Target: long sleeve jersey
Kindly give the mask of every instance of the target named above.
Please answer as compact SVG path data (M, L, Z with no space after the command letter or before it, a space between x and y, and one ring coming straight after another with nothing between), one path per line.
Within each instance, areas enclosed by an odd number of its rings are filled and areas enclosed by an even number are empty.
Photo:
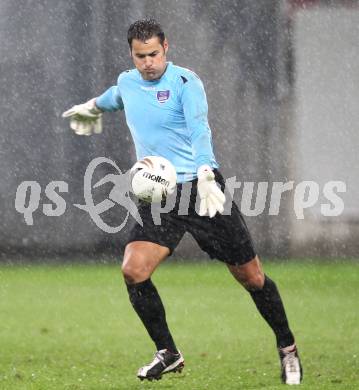
M138 70L134 69L121 73L116 86L112 86L96 99L96 106L104 111L111 111L124 110L127 123L134 141L138 161L147 156L161 156L169 160L176 169L178 182L183 182L195 179L198 166L207 164L213 168L218 168L213 151L211 133L207 118L208 108L206 96L202 83L196 74L191 71L168 62L165 72L160 79L152 81L144 80Z

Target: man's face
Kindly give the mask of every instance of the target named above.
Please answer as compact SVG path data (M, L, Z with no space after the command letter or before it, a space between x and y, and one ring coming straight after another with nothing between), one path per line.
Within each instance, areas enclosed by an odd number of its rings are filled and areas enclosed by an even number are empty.
M162 47L158 37L153 37L143 42L136 39L132 39L132 47L130 53L135 66L142 76L143 80L155 80L160 78L164 72L166 68L166 55L168 48L168 44L166 39L164 42Z

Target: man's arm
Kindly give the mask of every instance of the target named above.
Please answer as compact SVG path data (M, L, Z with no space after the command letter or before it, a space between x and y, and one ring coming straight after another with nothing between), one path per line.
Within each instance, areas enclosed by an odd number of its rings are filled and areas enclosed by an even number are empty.
M193 154L197 169L202 165L211 165L211 162L213 154L213 148L211 138L211 132L209 126L207 117L208 113L208 108L206 96L203 85L200 79L194 76L183 85L182 98L182 103L187 126L190 132L190 137L192 146Z
M79 135L90 135L94 133L102 133L102 116L103 112L110 112L119 110L124 108L122 100L119 86L117 85L109 88L103 94L96 98L94 98L85 103L73 106L72 108L64 112L61 116L70 118L70 127Z
M197 166L198 186L198 190L201 201L200 206L199 215L204 216L208 214L211 219L218 212L222 214L224 210L225 196L218 186L216 185L214 171L213 173L211 165L213 154L213 148L211 138L211 132L209 127L207 115L208 113L208 108L206 96L203 85L198 77L194 76L183 85L182 100L183 108L187 126L190 132L190 136L194 158Z
M111 112L119 110L121 110L124 108L123 103L121 96L120 89L118 85L114 86L113 86L106 90L103 94L96 98L96 99L95 103L97 108L103 111L107 112Z

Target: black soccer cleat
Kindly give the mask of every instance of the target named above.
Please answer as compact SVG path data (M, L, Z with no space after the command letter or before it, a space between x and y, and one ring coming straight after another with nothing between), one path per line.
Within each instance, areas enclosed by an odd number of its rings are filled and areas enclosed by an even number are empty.
M181 353L175 354L165 349L156 352L153 361L149 364L140 368L138 371L137 376L141 381L146 379L151 381L155 379L156 380L162 379L162 375L171 372L181 372L184 366L184 359Z
M279 354L281 365L281 378L283 383L290 385L298 385L301 383L303 376L303 371L297 349L295 345L294 345L292 350L286 351L282 349L279 349Z

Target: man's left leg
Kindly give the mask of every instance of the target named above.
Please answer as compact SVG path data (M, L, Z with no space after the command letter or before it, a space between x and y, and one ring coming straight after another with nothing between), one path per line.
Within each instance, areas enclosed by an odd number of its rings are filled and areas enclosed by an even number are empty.
M302 377L302 370L295 343L294 337L290 329L281 297L275 283L267 276L263 272L259 258L256 256L247 263L240 265L233 265L227 264L230 271L237 281L249 292L261 315L272 329L275 334L280 357L282 365L282 381L288 384L300 384Z

